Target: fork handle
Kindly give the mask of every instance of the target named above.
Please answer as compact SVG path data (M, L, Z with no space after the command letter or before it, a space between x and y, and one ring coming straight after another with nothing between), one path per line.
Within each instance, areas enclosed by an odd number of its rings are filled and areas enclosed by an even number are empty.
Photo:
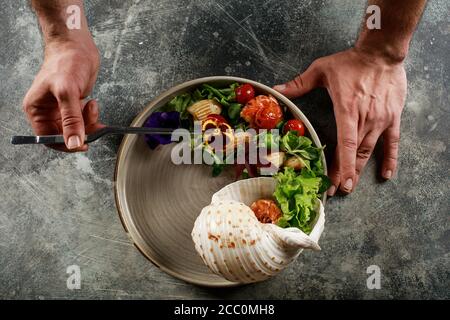
M46 135L44 136L14 136L11 138L11 142L13 145L34 144L64 144L64 137L61 135Z
M168 134L170 135L176 129L164 128L157 128L135 127L104 127L90 134L86 135L85 143L89 143L94 141L100 138L105 135L114 134L164 134L162 135ZM32 144L63 144L65 143L63 135L46 135L42 136L12 136L11 143L15 145Z

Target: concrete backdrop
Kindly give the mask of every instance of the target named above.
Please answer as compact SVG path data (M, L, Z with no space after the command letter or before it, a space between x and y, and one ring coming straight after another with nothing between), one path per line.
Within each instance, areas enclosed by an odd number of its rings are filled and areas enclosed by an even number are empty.
M449 285L450 213L449 192L449 73L450 3L445 0L436 0L429 3L412 42L406 65L408 77L408 96L402 120L401 152L398 177L382 184L378 178L376 158L371 159L356 191L351 196L334 198L328 202L326 228L321 240L322 251L318 253L305 252L293 266L274 279L261 283L238 288L213 290L193 286L166 275L150 263L135 249L122 228L114 205L112 180L116 153L120 138L103 139L92 145L87 154L62 154L39 146L14 147L9 144L10 135L32 133L21 110L21 102L42 62L42 44L36 20L25 1L3 1L0 6L0 265L0 297L9 299L104 298L120 299L149 298L271 298L294 299L321 298L450 298ZM354 43L365 7L362 1L284 1L166 0L86 1L86 9L91 30L102 56L102 65L93 95L100 101L102 122L112 125L127 125L153 97L174 85L190 79L211 75L233 75L246 77L271 85L290 79L310 64L315 58L348 48ZM335 127L331 101L324 90L317 90L296 102L315 126L321 139L331 151L335 140ZM82 289L70 291L66 287L66 267L73 264L81 266ZM381 267L381 290L368 290L366 286L366 268L373 263Z

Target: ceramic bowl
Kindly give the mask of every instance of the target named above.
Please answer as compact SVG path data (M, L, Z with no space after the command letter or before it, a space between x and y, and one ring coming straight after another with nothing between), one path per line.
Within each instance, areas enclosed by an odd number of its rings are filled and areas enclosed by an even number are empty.
M195 249L190 235L196 218L204 207L210 203L212 195L226 185L234 181L233 169L226 171L218 177L211 177L211 167L204 165L176 165L171 162L171 150L174 144L162 146L155 150L150 150L142 136L134 135L126 135L123 140L118 151L115 173L115 196L117 209L125 230L139 251L160 269L175 277L197 285L213 287L223 287L237 285L212 273L204 264ZM151 113L165 104L175 96L193 89L204 83L225 86L234 82L253 84L258 93L271 94L289 108L294 117L303 121L314 144L320 147L321 143L310 122L294 103L273 89L260 83L246 79L226 76L213 76L185 82L168 90L150 102L130 125L140 127ZM324 155L322 154L325 170L326 166Z

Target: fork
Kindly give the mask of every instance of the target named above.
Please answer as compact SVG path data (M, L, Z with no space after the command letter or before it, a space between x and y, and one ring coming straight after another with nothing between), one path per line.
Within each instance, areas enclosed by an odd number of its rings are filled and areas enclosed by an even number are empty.
M107 126L85 136L85 143L89 143L93 142L106 135L119 134L151 134L170 135L176 129L166 128L157 128L135 127L121 127ZM14 136L11 138L11 142L13 145L34 144L63 144L65 143L63 135L45 135L43 136Z

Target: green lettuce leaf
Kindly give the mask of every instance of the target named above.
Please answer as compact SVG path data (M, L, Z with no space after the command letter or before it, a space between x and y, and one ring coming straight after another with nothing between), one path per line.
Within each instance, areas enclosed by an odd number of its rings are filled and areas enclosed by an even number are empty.
M275 198L282 212L282 216L277 223L281 227L297 227L306 233L310 233L312 229L311 222L315 220L316 213L314 210L316 202L320 194L319 192L322 184L322 177L315 176L314 172L304 167L298 175L293 168L285 167L284 172L280 172L275 176L278 182L274 193Z

